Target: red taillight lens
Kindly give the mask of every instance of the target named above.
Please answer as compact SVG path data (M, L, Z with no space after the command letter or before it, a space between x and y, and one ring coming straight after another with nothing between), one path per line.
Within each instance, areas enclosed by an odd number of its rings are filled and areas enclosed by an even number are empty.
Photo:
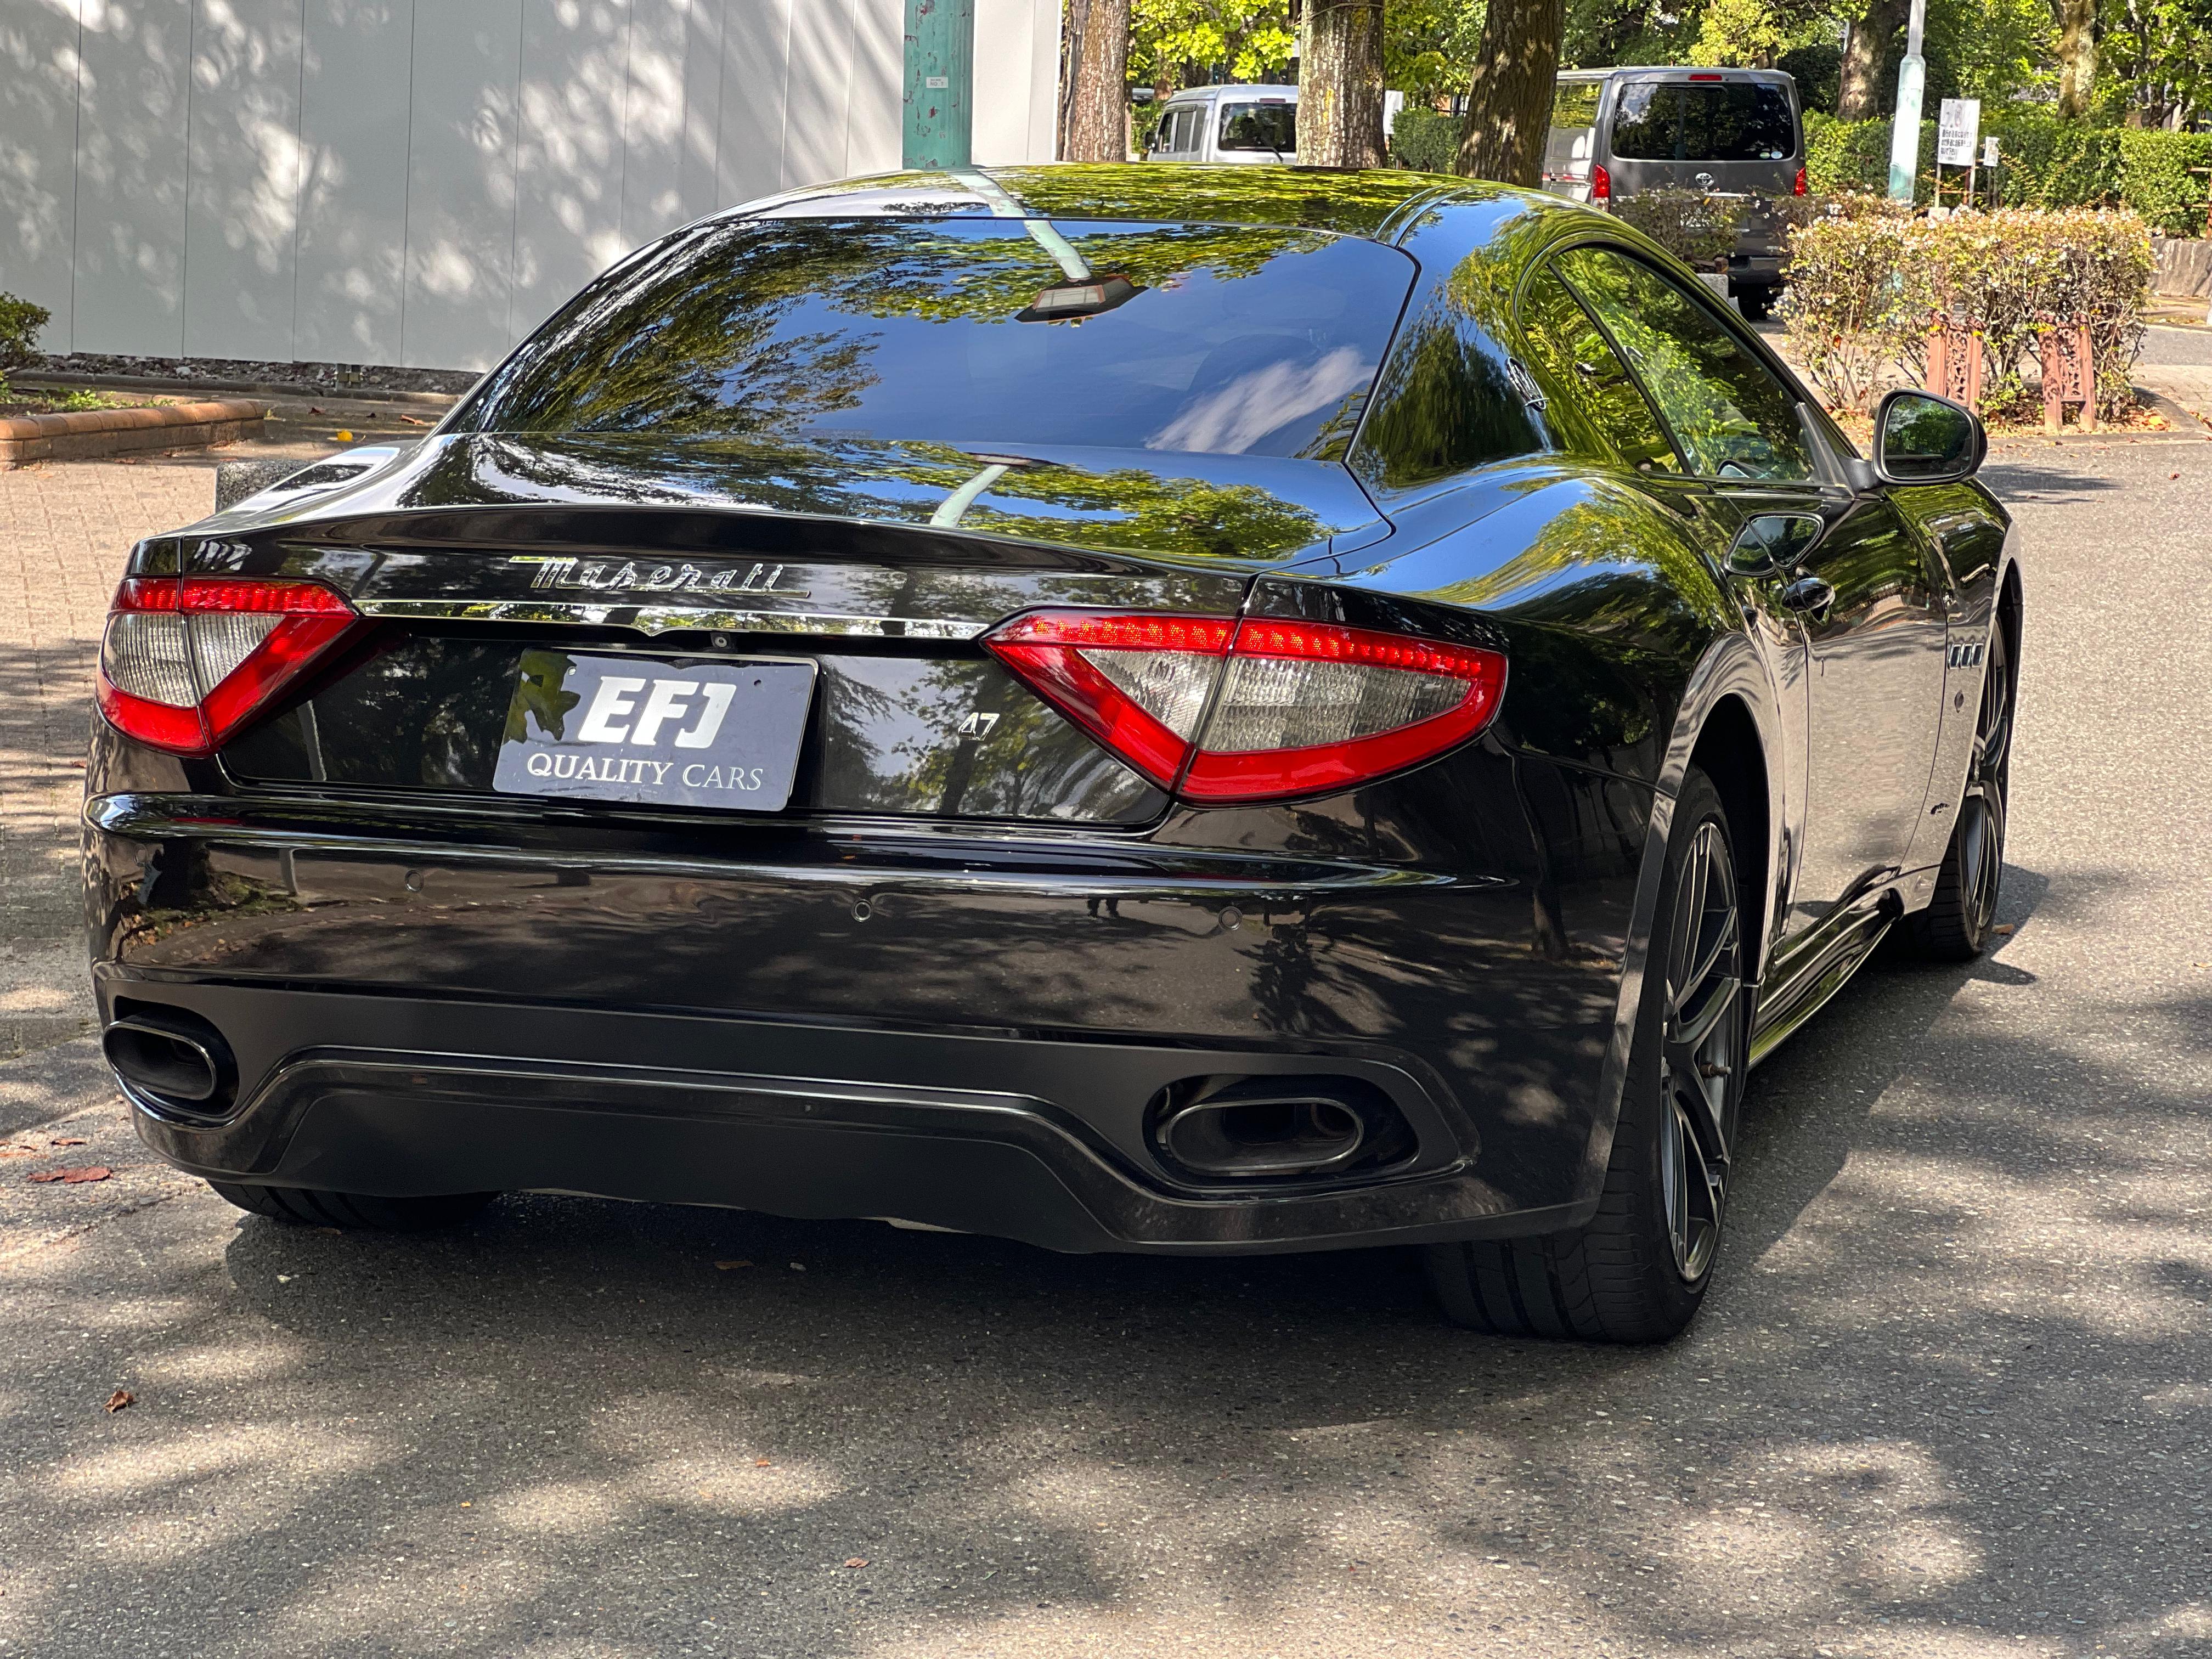
M185 756L209 755L360 618L339 594L312 582L251 578L187 576L125 579L117 592L102 643L97 693L102 714L121 732L151 746Z
M1808 194L1808 176L1806 167L1801 167L1796 173L1793 182L1793 195L1799 197L1802 197Z
M1030 686L1114 752L1162 787L1171 787L1187 758L1237 624L1231 618L1049 611L1018 617L983 642Z
M1480 732L1494 717L1504 688L1506 659L1486 649L1329 623L1060 611L1019 617L983 642L1030 687L1150 780L1194 801L1213 803L1284 799L1348 787L1431 757Z
M1612 186L1608 170L1601 164L1592 163L1589 179L1589 200L1594 201L1609 201Z

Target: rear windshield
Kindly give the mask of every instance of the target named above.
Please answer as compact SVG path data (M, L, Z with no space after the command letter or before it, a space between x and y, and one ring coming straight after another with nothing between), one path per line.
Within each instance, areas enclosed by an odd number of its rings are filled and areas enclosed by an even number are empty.
M1417 268L1405 253L1361 239L1270 228L975 219L933 221L736 220L698 225L586 290L483 383L451 428L464 431L629 433L668 438L816 434L988 447L992 442L1340 458L1369 392Z
M1584 129L1595 126L1603 83L1595 81L1582 82L1562 81L1557 86L1551 122L1552 127L1564 129Z
M1221 107L1221 126L1217 147L1223 151L1255 151L1279 153L1286 158L1296 150L1296 106L1292 102L1279 101L1224 103Z
M1620 159L1645 161L1779 161L1792 157L1797 150L1796 125L1785 90L1773 83L1736 82L1686 83L1635 80L1623 85L1613 122L1612 150Z

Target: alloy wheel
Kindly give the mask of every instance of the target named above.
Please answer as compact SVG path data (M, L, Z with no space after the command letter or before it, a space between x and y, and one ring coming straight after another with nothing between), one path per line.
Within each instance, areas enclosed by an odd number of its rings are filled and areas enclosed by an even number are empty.
M1978 939L1994 921L2003 866L2013 701L2005 640L2002 628L1991 629L1974 744L1959 822L1961 886L1966 896L1969 935Z
M1724 1212L1733 1125L1730 1107L1744 1062L1742 933L1738 889L1727 840L1719 823L1710 820L1698 827L1682 870L1668 949L1662 1073L1665 1105L1660 1128L1660 1176L1676 1270L1686 1284L1699 1281L1712 1264Z

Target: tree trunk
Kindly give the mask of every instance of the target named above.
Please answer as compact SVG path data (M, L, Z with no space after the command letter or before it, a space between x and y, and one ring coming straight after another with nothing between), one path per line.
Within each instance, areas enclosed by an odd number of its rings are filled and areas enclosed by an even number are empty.
M1070 7L1069 27L1073 33L1068 54L1073 62L1073 85L1062 152L1065 160L1082 161L1127 161L1128 135L1127 82L1130 0L1089 0L1079 9Z
M2095 40L2096 0L2054 0L2053 12L2060 33L2057 56L2060 76L2057 112L2062 118L2080 119L2087 115L2098 52Z
M1869 0L1863 12L1852 20L1849 40L1840 62L1837 116L1844 121L1875 119L1881 112L1886 68L1889 66L1890 49L1898 31L1908 19L1910 0Z
M1455 163L1458 173L1528 187L1539 185L1549 131L1565 18L1564 0L1491 0L1485 18L1470 86L1468 112Z
M1346 168L1378 167L1384 163L1382 35L1383 0L1306 0L1301 23L1297 148L1300 164Z

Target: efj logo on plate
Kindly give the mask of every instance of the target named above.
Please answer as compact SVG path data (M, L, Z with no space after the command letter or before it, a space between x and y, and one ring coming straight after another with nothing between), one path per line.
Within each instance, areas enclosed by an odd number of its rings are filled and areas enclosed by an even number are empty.
M787 803L812 696L815 665L800 660L686 663L533 650L523 653L493 782L501 793L759 811L780 810Z

